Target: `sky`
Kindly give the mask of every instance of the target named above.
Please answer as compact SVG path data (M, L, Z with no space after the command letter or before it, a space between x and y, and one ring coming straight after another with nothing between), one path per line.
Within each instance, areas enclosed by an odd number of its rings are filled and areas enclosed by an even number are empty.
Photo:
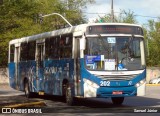
M115 15L118 15L118 11L119 12L122 10L134 12L135 15L139 15L141 16L136 16L136 20L137 20L139 24L145 24L149 21L147 20L157 20L156 16L157 17L160 17L160 0L113 0L114 6L113 5L114 9ZM104 16L104 12L105 13L107 14L111 12L111 0L95 0L95 3L93 4L88 5L86 11L87 12L86 14L89 21L90 22L94 19L99 17L100 16Z

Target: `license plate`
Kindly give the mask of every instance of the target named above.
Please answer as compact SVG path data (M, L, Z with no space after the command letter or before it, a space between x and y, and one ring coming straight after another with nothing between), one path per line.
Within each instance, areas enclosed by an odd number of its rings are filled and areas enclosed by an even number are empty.
M121 91L113 91L112 94L115 95L120 95L124 93Z
M44 92L38 92L39 95L44 95Z

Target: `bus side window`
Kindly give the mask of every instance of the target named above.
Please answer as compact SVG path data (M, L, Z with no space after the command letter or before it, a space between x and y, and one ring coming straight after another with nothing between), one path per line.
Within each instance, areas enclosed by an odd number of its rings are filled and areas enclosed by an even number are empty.
M21 51L20 60L22 61L35 60L35 53L36 45L36 41L32 41L34 42L24 43L22 43L21 46Z
M58 51L59 53L58 49L59 51L58 46L60 45L58 45L60 37L58 36L53 38L51 44L52 42L52 51L53 59L55 59L59 58Z
M22 43L21 45L21 49L20 52L21 50L20 61L26 61L28 58L28 43Z
M10 47L10 62L14 62L14 55L15 47L16 46L12 45Z
M44 58L48 59L52 59L65 58L71 58L72 56L72 36L73 38L72 34L67 34L65 35L60 36L62 37L58 36L49 38L46 38L45 43L46 48L46 52L44 53L46 53L46 57Z
M50 38L46 38L45 43L45 59L51 58L50 57Z
M72 34L67 34L62 36L63 40L62 38L63 42L61 43L64 43L60 45L60 48L62 52L61 51L62 57L63 58L71 58L72 56L72 38L73 38Z
M28 45L28 60L35 60L35 56L36 46L36 41L32 41L34 42L30 42Z
M58 42L57 42L59 38L57 37L52 37L50 38L46 38L45 43L45 52L46 50L45 55L45 59L54 59L58 58L58 50L57 48L58 44L57 46Z

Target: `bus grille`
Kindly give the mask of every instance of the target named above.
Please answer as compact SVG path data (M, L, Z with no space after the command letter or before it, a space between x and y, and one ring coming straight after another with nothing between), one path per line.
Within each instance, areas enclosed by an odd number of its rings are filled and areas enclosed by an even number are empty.
M136 77L138 75L94 75L102 79L103 80L130 80Z

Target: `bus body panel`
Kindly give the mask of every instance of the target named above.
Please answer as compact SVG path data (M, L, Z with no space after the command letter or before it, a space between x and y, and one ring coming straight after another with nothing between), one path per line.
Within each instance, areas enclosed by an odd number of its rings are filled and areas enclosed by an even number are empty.
M107 78L104 80L100 79L98 75L91 74L88 70L86 70L84 63L84 59L81 59L80 63L81 65L81 80L82 91L81 91L83 96L86 97L120 97L135 96L139 95L140 96L145 95L145 92L143 92L141 93L142 90L145 90L145 84L142 85L138 87L136 87L136 84L140 82L140 81L145 79L146 75L146 70L142 71L143 72L139 74L134 77L130 80L118 80L118 76L117 74L117 78L113 80L107 80ZM113 92L117 93L115 92L122 92L122 94L120 93L119 95L114 95Z
M16 63L12 62L8 64L9 74L9 79L10 87L14 88L15 89L16 89L15 76L15 64Z
M15 89L22 91L24 90L24 78L26 78L29 80L30 84L30 88L31 92L36 92L43 91L48 94L55 95L62 95L62 81L66 78L69 82L70 83L73 95L75 94L74 91L74 82L73 78L74 70L74 60L72 59L65 59L63 60L46 60L44 61L45 67L41 68L38 69L38 77L36 74L36 63L35 61L21 62L19 64L19 76L20 76L19 80L20 84L18 88L17 87L16 78L18 77L15 77L15 63L9 63L9 72L10 86Z
M11 62L10 64L9 62L9 78L10 86L15 89L17 89L21 91L25 90L24 89L24 78L27 78L31 80L32 78L32 82L34 82L33 79L36 80L36 75L35 73L36 71L34 67L36 67L35 62L36 61L30 61L26 62L21 62L17 64L19 64L18 71L18 78L15 74L15 69L16 71L15 66L16 63ZM19 84L17 84L16 79L17 81L17 77L19 80ZM32 90L32 92L35 92L35 90ZM34 83L33 85L35 85Z
M21 83L20 86L20 90L23 91L24 89L24 79L28 79L30 86L31 93L32 92L37 92L36 83L37 85L36 78L37 80L36 75L36 67L35 69L36 65L36 62L34 61L25 61L27 62L24 61L22 62L20 62L19 65L19 69L20 83Z
M71 86L71 89L73 92L74 88L73 84L74 82L73 78L74 70L74 60L72 59L64 59L60 60L56 59L58 60L45 60L44 65L45 63L44 72L44 89L45 93L51 94L54 95L62 95L62 85L63 87L62 83L64 79L67 79L69 82Z

